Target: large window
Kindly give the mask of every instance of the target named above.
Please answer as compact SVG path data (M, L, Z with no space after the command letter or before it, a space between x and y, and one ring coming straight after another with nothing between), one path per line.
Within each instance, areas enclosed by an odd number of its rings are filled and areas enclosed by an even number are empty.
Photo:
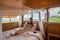
M10 23L9 18L2 18L2 23L9 23L9 21Z
M46 21L46 15L47 11L45 10L40 10L41 21L44 22Z
M31 13L33 14L29 14L30 13L26 14L25 14L23 18L25 21L29 20L29 19L32 15L33 21L39 21L39 12L41 17L41 21L44 21L42 22L46 21L46 17L45 16L47 12L46 10L40 10L36 11L38 10L34 10L30 12Z
M19 16L14 17L16 18L11 17L9 18L10 17L2 18L2 23L6 23L15 22L19 22Z
M60 7L56 7L54 8L50 8L49 11L49 22L60 22Z
M39 13L38 12L34 12L33 15L33 21L39 21Z
M45 22L46 20L46 16L45 16L47 12L47 11L43 9L43 10L34 11L33 14L33 21L39 21L39 14L40 12L40 17L42 22Z
M11 22L19 22L19 18L18 17L20 16L15 17L17 18L11 18Z
M31 17L31 14L25 14L23 18L25 22L26 21L30 19L29 18Z

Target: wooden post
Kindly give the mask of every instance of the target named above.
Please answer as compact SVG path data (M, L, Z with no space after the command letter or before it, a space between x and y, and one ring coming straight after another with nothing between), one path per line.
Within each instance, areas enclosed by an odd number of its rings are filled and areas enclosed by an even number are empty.
M39 11L39 21L41 21L41 13Z
M31 14L32 20L33 18L33 11L32 9Z
M48 10L49 8L47 6L46 10L47 8L46 19L48 23L49 17L49 11Z
M23 27L23 15L21 15L22 19L21 17L22 21L21 22L21 27Z
M9 15L9 20L11 23L11 19Z
M49 7L47 7L46 10L47 10L46 17L46 21L49 22L49 10L48 12ZM48 40L48 34L47 36L48 32L48 27L46 25L46 39Z
M0 11L0 40L2 40L2 11Z

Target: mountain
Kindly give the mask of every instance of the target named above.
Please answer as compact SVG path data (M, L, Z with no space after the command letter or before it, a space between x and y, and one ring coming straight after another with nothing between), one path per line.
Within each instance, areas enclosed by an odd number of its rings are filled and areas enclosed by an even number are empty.
M60 18L60 16L52 16L49 18Z

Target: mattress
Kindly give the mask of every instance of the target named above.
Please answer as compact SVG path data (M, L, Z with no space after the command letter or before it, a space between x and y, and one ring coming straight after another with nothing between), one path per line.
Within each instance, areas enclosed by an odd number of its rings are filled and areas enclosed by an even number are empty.
M19 35L18 36L14 36L9 38L2 39L5 40L39 40L37 38L33 36L27 37Z
M18 35L5 38L2 39L4 40L43 40L42 35L39 33L27 32L22 35Z

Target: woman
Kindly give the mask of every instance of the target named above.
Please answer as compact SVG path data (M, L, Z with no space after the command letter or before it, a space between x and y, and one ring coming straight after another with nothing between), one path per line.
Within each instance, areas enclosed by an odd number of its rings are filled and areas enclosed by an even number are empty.
M24 24L24 26L25 28L27 24L28 25L31 27L35 26L33 25L33 21L31 17L29 20L29 21Z
M31 31L35 30L36 26L36 25L33 24L33 19L31 18L30 17L29 21L24 24L24 28L30 29Z

